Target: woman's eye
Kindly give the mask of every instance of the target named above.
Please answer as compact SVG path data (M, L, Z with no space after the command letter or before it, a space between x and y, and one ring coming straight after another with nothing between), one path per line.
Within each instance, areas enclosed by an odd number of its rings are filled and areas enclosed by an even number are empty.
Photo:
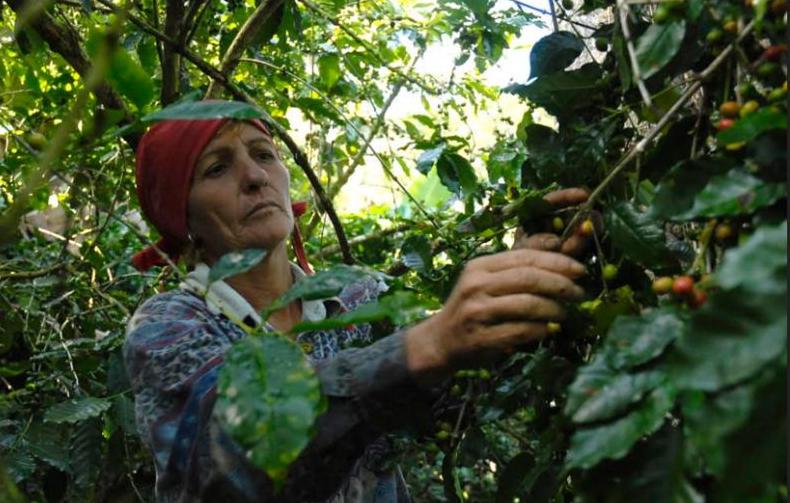
M205 171L205 176L210 177L214 177L218 176L224 172L226 165L219 163L211 166Z
M270 151L265 150L261 150L261 151L254 152L253 156L260 160L265 161L273 160L274 156Z

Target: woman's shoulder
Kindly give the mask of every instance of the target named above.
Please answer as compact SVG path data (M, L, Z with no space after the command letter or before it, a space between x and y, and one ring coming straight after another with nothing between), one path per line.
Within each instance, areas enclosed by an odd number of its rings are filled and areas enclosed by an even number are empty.
M141 304L127 322L125 344L128 345L142 342L146 344L150 343L151 337L159 338L189 330L199 325L203 325L212 318L204 299L188 291L181 289L175 289L152 296Z

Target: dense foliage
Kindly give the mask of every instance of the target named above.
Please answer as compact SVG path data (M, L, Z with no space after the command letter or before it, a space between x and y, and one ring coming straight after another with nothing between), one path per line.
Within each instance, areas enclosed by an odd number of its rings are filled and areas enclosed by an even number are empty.
M531 232L586 233L592 242L583 258L591 272L582 283L588 294L550 338L481 369L460 371L447 387L430 432L398 438L398 453L416 501L766 502L785 499L787 282L787 165L786 0L625 2L564 0L551 7L560 26L533 46L522 81L499 91L484 85L481 73L496 63L516 35L541 21L519 1L364 2L288 0L113 3L107 0L41 2L6 0L0 4L0 333L0 500L5 501L151 501L153 463L135 433L132 396L120 353L125 321L144 298L175 285L182 271L139 274L129 264L131 254L157 237L140 221L133 184L133 148L144 125L160 116L204 113L189 102L209 94L256 102L259 106L218 107L219 115L259 115L276 122L293 174L294 197L315 194L315 176L331 201L357 170L378 170L404 193L400 204L340 216L351 247L335 246L330 226L321 216L305 223L309 256L324 270L290 297L322 296L367 269L331 266L345 259L390 274L391 292L377 303L327 324L385 320L403 326L442 303L467 259L507 248L517 224ZM232 351L221 382L220 412L238 440L249 445L253 460L278 479L309 438L311 421L325 407L313 375L288 337L251 337ZM530 107L519 124L496 123L496 144L484 149L455 127L472 109L496 108L502 92L519 96ZM427 49L449 39L463 50L454 65L464 76L443 81L414 70ZM557 211L541 199L551 189L583 185L593 190L589 203ZM388 121L386 113L402 90L421 97L425 110L404 121ZM262 258L255 250L216 266L217 279ZM282 432L276 443L257 434L264 427ZM288 133L308 124L301 147Z

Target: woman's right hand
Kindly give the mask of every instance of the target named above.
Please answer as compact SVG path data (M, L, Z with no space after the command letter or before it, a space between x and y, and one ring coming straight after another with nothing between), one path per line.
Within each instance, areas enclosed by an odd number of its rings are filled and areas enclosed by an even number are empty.
M586 274L585 266L564 254L530 249L518 249L476 258L468 262L452 292L441 311L412 328L406 334L406 351L409 368L416 377L443 376L454 369L471 364L493 351L503 351L546 336L547 322L563 320L565 313L559 301L579 300L584 292L573 280Z

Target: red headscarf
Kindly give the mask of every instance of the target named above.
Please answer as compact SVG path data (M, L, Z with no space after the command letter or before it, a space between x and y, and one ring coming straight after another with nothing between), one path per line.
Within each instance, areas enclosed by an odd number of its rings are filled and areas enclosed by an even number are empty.
M157 123L142 138L136 152L136 184L138 196L143 213L154 225L163 237L154 245L176 263L189 241L187 218L187 204L194 168L201 153L217 132L229 119L215 119L183 120L168 120ZM154 247L148 247L134 256L131 260L137 269L143 271L158 265L166 265L166 261ZM307 274L312 274L312 270L306 258L298 225L294 225L293 244L298 263ZM306 202L296 202L292 205L295 217L301 216L306 210ZM246 121L271 137L268 127L259 120Z

